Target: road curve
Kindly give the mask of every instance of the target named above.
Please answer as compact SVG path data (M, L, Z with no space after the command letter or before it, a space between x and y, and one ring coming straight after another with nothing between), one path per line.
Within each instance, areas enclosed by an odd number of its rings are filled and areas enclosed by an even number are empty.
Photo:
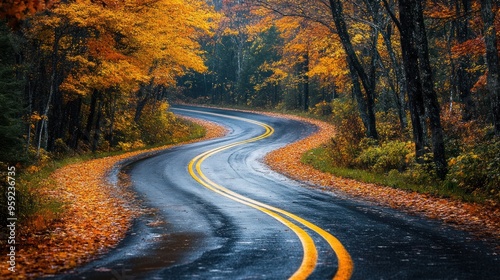
M319 191L270 171L260 160L270 151L304 137L315 131L315 127L295 121L248 113L206 108L174 107L173 111L178 114L214 121L227 127L230 133L222 138L173 148L153 157L137 161L127 167L134 189L142 198L144 205L156 210L139 218L126 238L119 246L97 260L70 273L56 276L60 279L223 279L287 279L291 277L317 279L463 279L496 279L500 273L499 258L490 242L475 239L467 233L455 230L439 223L360 201L353 200L334 193Z

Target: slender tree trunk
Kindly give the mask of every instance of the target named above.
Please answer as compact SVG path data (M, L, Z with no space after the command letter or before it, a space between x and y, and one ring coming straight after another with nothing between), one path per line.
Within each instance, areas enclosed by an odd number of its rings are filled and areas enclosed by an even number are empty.
M416 8L416 28L415 33L417 38L419 62L422 86L426 110L429 120L429 126L431 130L432 136L433 158L436 165L438 176L443 179L446 175L447 171L447 163L445 155L445 150L443 132L440 117L440 106L438 101L437 94L434 88L434 83L432 75L432 68L430 63L427 37L423 13L423 4L420 0L415 0Z
M70 138L68 142L69 146L75 151L78 147L78 143L80 138L81 132L81 114L82 98L80 97L68 104L69 109L68 116L69 114L68 129Z
M407 88L406 80L403 67L397 58L396 54L393 47L392 42L390 39L390 31L388 31L386 35L385 32L382 32L384 43L388 52L393 68L398 90L394 90L395 97L395 101L398 106L398 113L402 129L405 129L407 126L407 120L405 108L405 99ZM389 30L390 23L388 27Z
M52 48L52 54L51 73L48 99L44 111L38 142L37 153L37 157L41 156L40 155L40 151L42 144L42 135L46 135L45 136L43 147L47 150L48 138L49 138L48 131L48 119L50 107L52 100L54 94L56 90L56 80L57 70L59 59L59 41L61 37L59 30L55 30L54 33L55 39Z
M393 48L392 42L390 38L392 33L392 25L389 23L387 26L386 31L380 33L383 35L384 41L390 57L396 77L399 91L399 104L401 104L400 111L399 113L402 124L403 129L407 127L406 106L406 98L408 90L407 88L408 84L406 77L405 65L400 63ZM394 14L391 9L392 3L390 4L385 0L383 0L383 4L386 10L393 22L400 31L400 37L401 35L401 24Z
M47 148L48 134L48 128L47 124L48 120L48 116L54 90L55 84L55 68L51 76L51 81L48 99L44 111L42 118L41 127L38 141L37 152L37 157L38 159L40 155L40 151L42 144L42 135L45 135L44 140L44 145L43 145L45 149Z
M344 18L343 13L342 4L340 0L330 0L330 6L334 22L343 47L348 57L348 61L351 72L354 70L354 75L350 74L355 84L354 80L359 78L366 94L366 99L357 99L357 101L365 103L366 109L367 122L365 124L367 136L374 139L378 139L378 134L376 128L376 123L374 109L374 94L369 78L360 62L352 44Z
M26 149L26 154L27 152L28 154L31 143L31 117L33 113L33 94L31 82L28 78L27 84L28 100L28 123L27 130Z
M101 127L102 107L102 101L98 101L99 104L98 105L97 117L94 134L92 144L92 151L94 154L97 150L98 145L101 132Z
M110 146L114 145L114 136L115 118L117 98L113 97L113 100L111 108L110 117L110 122L109 135L109 139L108 139Z
M484 39L486 46L486 59L488 71L487 79L491 108L491 112L495 135L500 138L500 63L498 54L496 30L494 25L495 15L493 8L492 0L481 0L481 13L484 24Z
M369 119L366 106L366 102L365 102L359 81L355 73L355 71L350 63L348 63L349 68L352 82L352 96L355 101L356 99L356 102L358 109L359 114L365 128L366 129L370 128L369 123Z
M303 57L304 61L303 62L302 77L303 75L303 85L304 89L303 90L304 98L303 109L304 111L308 111L309 107L309 78L308 74L309 70L309 54L307 49Z
M147 86L143 86L139 89L137 105L136 104L136 109L134 117L134 121L137 123L142 115L142 111L149 100L152 94L154 82L154 78L152 78Z
M416 28L414 20L416 17L413 0L399 0L399 9L400 19L399 21L401 45L403 61L407 84L407 89L409 105L413 131L413 139L415 144L416 162L422 162L424 152L424 131L422 125L422 121L425 112L420 77L418 59L418 51L415 46L417 45L414 34L413 33Z
M94 89L91 96L90 107L87 122L84 133L85 139L90 145L91 141L91 132L95 116L98 91Z

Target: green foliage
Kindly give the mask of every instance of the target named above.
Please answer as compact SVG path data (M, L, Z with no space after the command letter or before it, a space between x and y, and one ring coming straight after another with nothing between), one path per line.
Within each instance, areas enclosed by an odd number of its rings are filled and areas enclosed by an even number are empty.
M411 151L412 143L408 142L394 141L389 142L386 142L379 146L373 146L363 150L359 156L358 161L361 167L382 173L390 171L394 169L400 171L407 169L407 157Z
M500 199L500 140L492 140L488 142L479 144L471 151L460 154L460 155L449 160L449 171L447 180L457 185L461 188L470 193L482 193L492 195Z
M54 149L52 153L54 154L56 158L62 158L65 156L70 154L71 152L71 150L64 141L63 139L59 138L57 140L56 138L54 145Z
M435 174L428 171L429 166L424 164L416 165L402 173L395 169L393 169L387 173L381 173L369 170L339 167L335 165L332 159L328 156L329 152L327 147L319 147L304 154L302 158L302 162L310 165L319 170L333 174L340 177L352 179L368 183L374 183L400 189L435 195L441 197L452 197L468 201L480 201L484 197L468 194L461 189L442 181L437 180Z
M325 101L321 101L323 102L318 103L312 108L310 109L310 113L318 117L330 116L333 112L332 113L333 108L332 108L331 104Z
M272 64L279 60L279 47L282 43L278 31L276 27L272 27L258 35L253 41L246 55L248 57L243 69L241 77L238 86L238 92L243 93L242 99L247 102L245 104L253 107L267 107L276 101L276 82L271 79L273 73Z
M23 152L21 132L22 123L21 119L22 111L22 96L21 92L23 84L16 79L14 50L10 41L7 29L3 23L0 23L0 112L0 161L9 162L17 162L21 160Z
M480 120L463 121L462 118L463 105L454 102L451 106L451 110L448 108L442 111L441 119L444 133L444 139L448 158L456 157L465 151L473 148L477 143L486 141L485 137L488 127L481 124Z
M381 141L388 141L392 140L403 139L403 131L402 131L399 119L397 112L393 110L390 110L385 112L377 112L376 115L377 124L376 125L378 134Z
M424 163L419 163L415 162L414 158L414 154L410 154L409 157L413 161L409 169L402 174L407 178L407 180L416 184L423 185L434 186L438 186L441 184L441 180L438 178L436 170L435 165L432 161L432 154L429 153L423 156L427 159Z

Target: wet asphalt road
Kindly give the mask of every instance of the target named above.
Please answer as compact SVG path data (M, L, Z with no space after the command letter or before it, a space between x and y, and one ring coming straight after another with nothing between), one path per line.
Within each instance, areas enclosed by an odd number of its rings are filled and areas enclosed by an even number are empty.
M285 210L313 223L338 239L349 254L353 264L352 279L500 279L500 262L491 242L477 239L465 232L458 231L443 224L360 201L347 198L339 194L319 190L286 178L269 170L261 161L265 153L313 133L316 128L299 122L254 114L205 108L175 107L173 111L179 114L214 121L227 127L230 133L222 138L174 148L152 157L131 163L126 169L130 176L134 188L145 205L157 210L138 219L125 239L119 246L97 260L66 274L57 276L58 279L287 279L300 268L304 255L303 245L296 232L268 214L215 192L197 182L188 171L189 162L198 155L215 148L261 135L266 132L262 126L237 119L185 110L189 109L256 120L274 127L274 133L266 138L232 147L213 154L201 163L201 171L215 185L224 187L248 198ZM338 267L338 257L322 236L288 218L300 227L313 239L318 258L308 279L330 279L336 275Z

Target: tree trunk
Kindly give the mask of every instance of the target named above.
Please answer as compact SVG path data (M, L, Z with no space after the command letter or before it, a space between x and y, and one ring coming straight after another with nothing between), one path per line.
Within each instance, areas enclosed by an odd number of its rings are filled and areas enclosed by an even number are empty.
M303 82L303 91L304 97L303 110L308 112L309 108L309 78L308 74L309 70L309 54L307 49L303 57L304 61L303 62L302 74Z
M406 78L405 76L403 67L397 58L396 54L392 45L390 31L386 32L388 33L381 32L383 36L382 36L393 67L396 80L397 86L398 91L394 91L395 97L395 101L398 106L398 113L400 120L401 126L403 130L407 127L407 123L405 107L405 98L407 90ZM389 29L390 23L387 29Z
M97 101L99 102L97 114L97 118L95 128L92 144L92 151L94 154L97 150L99 140L101 132L101 126L102 108L102 101Z
M401 46L403 61L407 84L407 89L409 105L413 131L413 139L415 143L416 162L422 162L424 152L424 131L422 125L422 119L424 116L424 105L420 77L418 59L418 51L415 47L417 44L413 33L416 28L414 20L416 17L413 0L399 0L399 6L400 22L399 20Z
M138 99L136 107L136 109L134 117L134 122L138 122L142 114L142 111L149 100L152 94L153 87L154 83L154 78L152 78L147 86L141 86L138 93Z
M98 91L95 88L92 93L91 98L89 113L84 133L85 139L90 145L91 141L91 132L95 116Z
M53 31L55 36L54 41L52 48L52 52L51 73L50 79L49 94L47 102L44 110L42 122L38 142L37 153L37 157L41 156L40 155L40 151L42 144L42 136L44 133L45 137L43 147L47 149L48 140L49 136L48 131L48 121L49 121L48 117L53 96L56 90L57 70L59 59L59 40L62 38L60 33L57 29Z
M488 71L487 79L491 108L491 112L495 136L500 137L500 69L500 65L498 53L496 32L494 24L495 16L493 9L492 0L481 0L481 13L484 24L484 39L486 46L486 59Z
M419 62L422 86L426 110L429 120L429 125L431 130L432 136L433 158L436 165L438 176L443 179L446 175L447 171L447 164L445 154L445 150L442 127L440 117L440 107L434 85L432 74L432 68L430 62L427 36L423 14L423 5L421 1L415 0L416 8L416 27L415 34L417 38Z
M378 134L376 128L376 123L374 109L374 93L369 78L360 62L352 44L343 15L342 4L340 0L330 0L330 6L336 29L344 49L348 57L348 61L351 72L354 70L355 75L351 75L355 84L354 80L359 78L366 94L366 99L357 99L358 102L363 102L366 109L367 122L365 124L367 136L374 139L378 139Z
M472 80L469 73L467 71L470 65L470 60L465 57L459 58L456 72L458 93L460 102L463 104L462 116L462 120L467 121L471 120L473 118L475 109L474 103L471 96ZM458 43L463 43L470 39L469 25L468 22L469 18L467 17L459 21L457 25L457 37ZM456 4L457 18L470 13L471 9L470 0L456 0Z

